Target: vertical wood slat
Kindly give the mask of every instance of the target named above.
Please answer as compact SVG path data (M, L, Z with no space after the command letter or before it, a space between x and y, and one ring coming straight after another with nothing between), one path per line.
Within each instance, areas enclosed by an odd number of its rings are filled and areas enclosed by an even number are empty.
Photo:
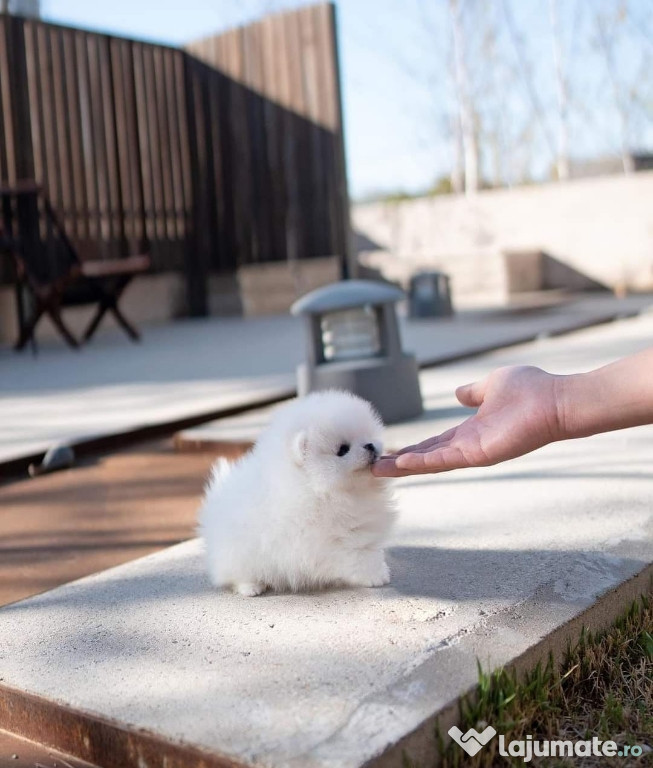
M103 138L106 149L107 191L108 204L107 219L110 242L107 251L110 256L115 258L125 251L125 233L121 187L119 177L118 152L118 137L116 127L115 100L116 96L114 88L111 60L110 38L102 36L98 47L99 61L99 72L102 91L102 106Z
M110 56L111 76L115 115L114 127L116 150L117 174L120 191L121 210L124 214L120 217L121 239L121 249L135 249L138 238L136 231L136 222L137 194L133 176L137 156L134 147L134 126L130 122L130 107L128 91L126 84L126 60L125 53L128 53L128 43L113 38L110 42Z
M0 88L2 92L3 111L5 109L4 131L7 180L11 183L22 178L31 178L34 173L32 142L30 127L31 118L27 87L27 69L23 20L6 14L3 18L4 38L0 47Z
M87 241L89 236L88 229L88 207L86 195L86 182L84 172L84 165L81 118L80 111L76 50L74 42L74 31L63 29L62 34L63 60L66 82L66 102L65 107L67 115L71 158L70 182L72 190L74 227L72 233L73 238L78 241Z
M37 25L37 39L38 61L37 65L38 79L40 86L40 99L39 108L42 119L41 124L42 128L41 139L44 152L44 182L49 192L56 199L61 199L60 180L58 169L56 126L57 122L54 106L50 37L48 28L42 25Z
M156 97L157 119L159 142L161 153L162 185L165 234L171 264L176 262L176 250L174 246L178 238L175 205L173 170L177 155L177 149L171 138L169 111L169 102L172 96L166 75L167 71L164 63L165 55L164 51L158 47L153 49L153 63Z
M91 118L91 139L92 153L87 159L95 183L96 199L96 218L98 230L98 251L94 252L93 256L98 257L103 255L103 244L107 242L110 234L109 230L108 213L110 202L108 187L108 162L104 131L104 106L101 81L99 41L96 36L85 36L84 40L87 56L86 61L88 69L88 108Z
M129 186L133 202L132 223L136 250L142 252L148 250L149 246L147 235L145 198L144 193L143 164L139 136L136 79L135 48L137 44L130 41L121 41L121 47L120 56L122 65L125 113L124 138L122 143L125 162L128 166L129 180Z
M269 260L279 260L286 255L284 214L286 207L286 194L281 171L282 157L280 122L279 92L280 80L278 72L280 57L275 49L275 23L273 17L266 17L260 23L262 33L260 37L262 69L261 89L270 97L263 100L263 123L267 149L268 199L270 222Z
M45 159L44 149L42 145L43 127L43 118L40 99L40 87L41 79L39 69L38 43L36 38L37 32L37 26L28 22L24 26L23 30L26 58L26 80L25 84L27 96L29 102L31 119L28 128L32 141L32 158L35 175L42 180L46 174L44 167ZM9 86L9 78L5 78Z
M181 148L179 128L178 96L176 92L174 70L175 62L173 56L162 56L161 84L166 90L166 110L165 115L168 128L168 144L170 152L170 201L171 209L169 217L173 240L177 245L175 252L175 261L183 264L183 248L179 248L185 236L184 215L184 190L183 186Z
M15 181L15 153L13 119L13 105L9 78L0 75L0 179L5 179L11 182ZM8 19L4 16L0 16L0 73L9 72L9 28ZM12 272L8 260L0 260L0 282L5 282L11 280Z
M54 109L56 117L56 133L58 161L58 172L60 180L60 199L64 214L62 220L66 229L74 238L76 234L77 224L75 214L75 192L72 180L72 158L70 134L70 123L69 114L66 103L67 89L66 74L64 66L62 30L58 28L52 28L50 34Z
M146 105L145 77L142 52L144 45L140 43L134 42L131 47L133 73L135 118L138 152L140 159L140 175L143 205L143 215L142 219L143 233L143 240L150 247L151 243L156 240L156 235L154 215L153 179L151 170L152 160L149 142L148 113Z
M184 62L184 92L186 96L186 118L188 134L190 191L192 196L192 229L187 240L188 246L185 262L188 311L191 316L205 314L207 307L207 292L205 287L211 250L209 231L208 183L205 127L203 117L203 86L202 77L204 65L190 57L185 57Z
M148 146L151 158L150 165L152 180L152 199L151 203L153 207L155 240L152 245L158 257L165 261L169 255L165 216L164 175L163 163L168 161L162 151L158 113L158 97L156 82L153 46L143 45L142 50L145 93L145 108L147 112L148 132Z
M9 158L13 156L13 132L11 124L12 109L8 78L0 78L0 178L6 179L10 178L9 163ZM8 52L7 37L8 33L6 21L4 16L0 16L0 72L8 72Z
M88 55L85 36L77 33L74 37L79 99L81 142L86 193L87 227L88 239L85 246L99 241L101 234L98 194L98 181L95 166L95 158L92 104L92 95L89 79Z
M324 25L325 33L331 41L331 55L327 73L330 78L331 94L329 104L332 111L334 144L334 154L333 161L331 166L335 174L335 193L332 199L336 201L335 212L338 223L336 235L339 239L340 251L343 255L342 268L344 277L349 276L352 260L350 212L348 195L342 112L342 103L340 67L337 35L336 31L337 27L336 7L332 2L318 8L318 13L326 17L326 21Z
M185 65L187 57L180 54L174 57L174 88L176 96L176 109L179 128L180 156L184 211L184 244L188 244L192 229L190 225L193 200L191 166L191 154L189 142L189 125L186 114Z
M225 166L226 154L223 150L225 143L225 132L220 129L223 121L223 109L221 103L221 91L224 87L222 81L212 76L207 67L205 74L207 81L206 107L207 111L206 117L208 121L207 128L211 135L207 138L210 151L207 155L207 169L211 169L213 182L210 186L211 191L207 195L207 203L214 215L209 214L209 223L211 234L213 252L209 258L211 269L219 271L223 265L222 261L229 252L230 244L225 237L226 230L234 225L227 221L226 208L227 195L225 193Z

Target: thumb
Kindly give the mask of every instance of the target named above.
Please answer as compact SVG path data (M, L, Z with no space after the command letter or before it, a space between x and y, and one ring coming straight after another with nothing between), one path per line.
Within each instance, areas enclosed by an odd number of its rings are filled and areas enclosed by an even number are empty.
M487 379L482 379L484 380L458 387L455 392L457 398L462 405L469 407L478 407L482 404L485 394Z

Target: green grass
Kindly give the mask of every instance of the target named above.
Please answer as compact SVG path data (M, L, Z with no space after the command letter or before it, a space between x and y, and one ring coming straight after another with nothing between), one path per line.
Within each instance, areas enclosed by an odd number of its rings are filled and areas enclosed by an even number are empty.
M569 648L561 665L555 664L552 658L519 678L512 671L500 670L487 674L479 667L479 683L475 696L460 700L460 726L464 733L470 726L481 730L488 723L505 736L506 744L513 740L523 740L530 733L534 740L590 740L596 736L602 741L611 740L620 745L643 745L646 752L640 757L595 757L535 758L527 765L551 768L593 768L600 765L620 768L653 767L653 734L653 606L650 599L642 597L606 631L599 633L583 632L575 645ZM525 765L522 758L501 757L498 752L498 735L472 759L446 734L436 733L443 768Z

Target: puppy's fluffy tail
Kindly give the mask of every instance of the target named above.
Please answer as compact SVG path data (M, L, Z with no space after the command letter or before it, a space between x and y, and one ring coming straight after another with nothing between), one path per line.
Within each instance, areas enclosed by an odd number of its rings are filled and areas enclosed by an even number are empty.
M211 469L211 471L207 485L208 488L216 488L220 486L231 472L233 464L227 459L221 456L214 464Z
M206 484L203 501L198 513L196 532L198 536L204 538L207 530L207 526L210 526L211 510L211 497L214 492L221 487L225 480L232 470L232 463L224 457L220 457L212 466L209 477Z

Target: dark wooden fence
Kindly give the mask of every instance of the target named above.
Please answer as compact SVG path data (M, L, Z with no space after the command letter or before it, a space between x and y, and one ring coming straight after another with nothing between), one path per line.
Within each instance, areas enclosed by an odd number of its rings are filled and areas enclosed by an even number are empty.
M244 264L331 255L346 257L348 220L333 5L325 4L269 17L259 22L191 45L184 51L0 14L0 184L30 177L42 182L83 258L104 258L148 249L156 270L185 270L191 314L205 312L207 275L211 272L229 272Z
M251 171L249 178L259 181L248 194L253 196L251 207L255 210L262 206L262 222L271 219L272 237L265 237L265 223L260 236L251 243L253 261L258 258L260 248L265 258L277 258L280 251L295 259L317 251L321 242L333 243L332 253L344 255L347 249L345 235L348 230L347 192L342 137L342 121L334 5L322 4L270 16L246 26L190 43L186 47L193 55L224 75L227 80L225 106L236 134L249 133L250 140L241 159ZM291 237L285 238L277 230L285 217ZM212 87L219 93L220 84L213 82ZM215 105L217 101L214 95L207 103Z

